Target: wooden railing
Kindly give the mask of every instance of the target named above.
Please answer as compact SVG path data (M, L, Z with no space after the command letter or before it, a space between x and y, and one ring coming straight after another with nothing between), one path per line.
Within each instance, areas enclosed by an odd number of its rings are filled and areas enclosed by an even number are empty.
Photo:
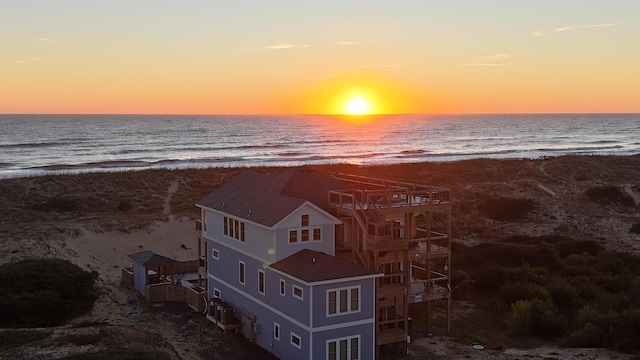
M184 261L177 263L176 268L176 273L178 274L191 273L197 273L199 264L197 258L196 260Z

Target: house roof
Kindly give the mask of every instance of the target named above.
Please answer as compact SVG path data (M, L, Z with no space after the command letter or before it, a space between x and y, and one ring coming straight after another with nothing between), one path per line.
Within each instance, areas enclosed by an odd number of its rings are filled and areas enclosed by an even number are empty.
M290 275L307 283L372 275L378 274L376 271L348 261L316 251L307 249L304 249L290 256L270 265L270 267Z
M155 265L161 265L165 264L174 263L178 261L176 260L156 253L150 250L145 251L127 255L135 262L140 264L144 266Z
M197 205L203 206L271 227L275 225L292 212L308 201L329 213L327 201L327 190L346 187L342 181L335 179L329 175L304 168L296 168L287 170L276 175L270 175L247 170L240 173L199 201Z

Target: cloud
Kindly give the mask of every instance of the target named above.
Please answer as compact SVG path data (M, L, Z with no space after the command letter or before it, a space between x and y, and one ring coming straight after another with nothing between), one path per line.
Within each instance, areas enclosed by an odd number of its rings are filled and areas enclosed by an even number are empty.
M28 63L33 62L37 62L41 60L41 58L35 57L27 57L25 58L16 60L13 62L20 64Z
M620 24L620 22L616 22L616 23L593 24L594 25L571 26L567 26L555 29L554 32L560 32L564 31L577 29L592 28L605 27L609 27L614 26Z
M378 65L363 65L359 67L364 68L374 68L391 69L393 73L400 71L400 64L380 64Z
M341 41L334 43L337 45L344 46L355 45L358 43L351 41Z
M263 47L263 49L272 50L293 49L307 48L310 46L307 44L294 44L282 43L284 44L279 44L267 46Z
M622 22L616 22L614 23L610 23L594 24L588 25L570 26L566 26L557 28L552 31L552 33L555 33L567 31L579 29L597 28L604 27L610 27L622 24ZM543 36L547 35L547 34L540 32L535 31L537 32L532 32L531 35L536 36Z
M475 66L496 67L502 66L504 65L503 61L508 60L513 54L505 53L498 54L487 56L462 63L458 63L459 66Z

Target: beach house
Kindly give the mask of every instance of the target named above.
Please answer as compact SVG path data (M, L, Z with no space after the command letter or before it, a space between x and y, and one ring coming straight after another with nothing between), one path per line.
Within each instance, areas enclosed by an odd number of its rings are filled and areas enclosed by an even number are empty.
M207 318L224 329L234 329L282 359L368 359L376 357L380 346L396 343L405 344L409 340L408 305L438 299L450 299L450 246L451 216L448 189L342 174L331 175L304 168L287 170L274 175L250 171L241 172L197 203L201 211L199 244L200 274L205 277L210 304Z

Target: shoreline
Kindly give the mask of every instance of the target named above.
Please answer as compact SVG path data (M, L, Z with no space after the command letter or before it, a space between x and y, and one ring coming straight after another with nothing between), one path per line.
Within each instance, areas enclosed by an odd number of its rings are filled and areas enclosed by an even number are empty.
M134 293L120 286L120 267L131 266L127 254L145 250L155 250L182 260L197 258L195 222L198 213L194 203L244 168L209 168L182 170L148 170L0 179L0 204L5 215L0 221L0 264L30 257L60 257L99 274L98 286L102 293L92 313L82 319L109 323L115 326L136 327L143 323L150 305L133 299ZM640 235L630 233L629 227L640 220L640 155L632 156L570 156L539 159L476 159L438 163L423 162L419 163L363 166L340 164L312 166L321 172L343 172L451 188L452 192L454 241L464 244L476 244L516 235L539 236L553 234L597 241L609 249L640 255ZM625 355L601 349L565 349L552 346L537 346L526 351L510 346L501 351L488 350L480 352L446 337L414 339L411 359L430 354L444 359L468 356L483 359L544 359L554 355L569 359L594 359L602 356L618 359L630 358ZM525 220L514 221L495 221L482 216L477 210L478 204L488 197L526 198L535 202L535 207ZM196 359L194 349L198 340L180 333L180 326L156 316L155 323L143 326L146 331L161 333L181 357ZM614 186L635 199L635 207L592 201L586 194L587 190L602 186ZM277 173L285 167L251 167L255 171ZM206 336L221 341L216 332L208 332Z

